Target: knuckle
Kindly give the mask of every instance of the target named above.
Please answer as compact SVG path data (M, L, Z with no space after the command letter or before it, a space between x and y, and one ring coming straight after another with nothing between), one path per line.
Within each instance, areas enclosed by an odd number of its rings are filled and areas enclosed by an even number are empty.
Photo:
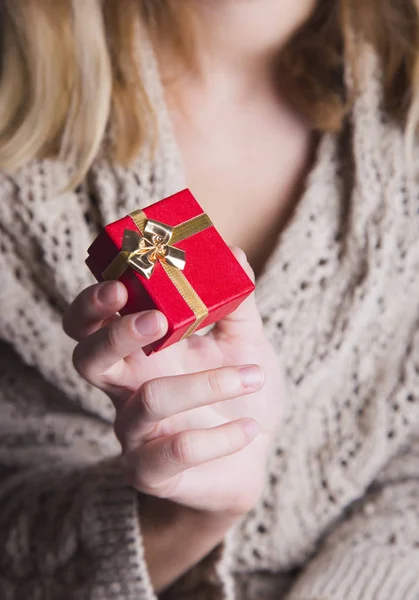
M190 436L188 433L181 433L173 437L171 444L170 452L175 462L188 465L193 464L192 447Z
M129 457L129 466L126 466L123 470L124 476L127 482L138 491L151 495L157 496L160 488L157 482L155 470L150 468L147 464L146 460L141 460L141 456L130 454ZM138 460L133 461L134 457Z
M151 496L163 498L168 496L168 492L171 486L166 482L158 483L154 474L147 470L147 472L136 468L135 472L128 475L130 485L140 492Z
M144 470L139 468L138 466L131 466L131 465L124 468L123 471L124 476L127 483L137 490L146 493L148 490L148 483L144 475Z
M223 433L223 446L224 450L227 455L233 454L241 450L246 446L248 442L245 433L240 425L232 424L225 429Z
M161 413L159 409L159 399L158 389L159 385L157 380L150 380L142 385L140 389L140 413L143 418L154 421L159 420Z
M113 426L115 435L117 439L123 448L125 447L126 443L126 432L125 421L122 415L118 412L117 413L114 422Z
M211 393L216 397L221 396L224 388L223 379L219 370L213 370L208 373L208 383Z
M152 494L155 483L155 479L153 475L150 471L142 469L136 468L132 476L133 480L133 485L137 490L148 494Z
M235 508L233 508L233 512L238 516L242 516L247 514L256 507L261 498L262 494L263 487L259 488L255 486L249 491L248 489L246 494L240 493L234 494L230 501L230 505Z
M112 354L116 354L118 352L119 342L118 344L119 338L119 321L115 321L110 323L106 327L106 344L109 350Z
M124 362L121 360L109 367L104 371L100 372L100 382L110 390L115 387L119 388L124 386Z
M82 343L78 343L73 352L72 359L73 365L75 369L80 376L88 381L92 380L91 379L91 373L89 361L86 355L84 347Z
M233 452L241 448L247 444L247 440L245 432L243 430L241 426L234 426L229 432L227 438L227 443L230 451Z
M89 306L94 302L95 296L93 292L98 284L95 284L81 291L72 302L64 314L62 324L64 332L71 337L73 337L75 331L79 329L77 323L80 319L82 317L89 313Z
M62 327L65 334L71 337L72 337L73 328L72 309L72 304L65 313L64 313L62 321Z

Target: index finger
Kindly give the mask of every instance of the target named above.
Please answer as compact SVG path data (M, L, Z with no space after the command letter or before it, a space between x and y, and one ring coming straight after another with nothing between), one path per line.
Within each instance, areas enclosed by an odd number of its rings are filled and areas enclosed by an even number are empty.
M72 303L64 317L63 322L63 328L66 334L77 341L81 341L102 327L103 322L115 315L115 314L124 307L127 301L127 291L124 285L118 281L107 281L101 283L92 285L81 292Z

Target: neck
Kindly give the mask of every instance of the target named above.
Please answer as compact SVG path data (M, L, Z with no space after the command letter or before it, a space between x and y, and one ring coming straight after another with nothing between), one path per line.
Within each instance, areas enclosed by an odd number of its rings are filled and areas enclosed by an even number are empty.
M313 10L317 0L192 0L200 23L197 47L198 67L204 72L215 68L238 74L263 72L284 45L309 16Z
M189 4L194 28L194 40L195 64L194 75L207 89L223 88L226 94L238 94L246 96L251 89L260 89L272 84L271 68L273 59L290 38L311 14L318 0L181 0ZM166 82L173 82L183 70L182 65L177 64L172 51L165 47L164 40L160 40L156 48L163 77Z

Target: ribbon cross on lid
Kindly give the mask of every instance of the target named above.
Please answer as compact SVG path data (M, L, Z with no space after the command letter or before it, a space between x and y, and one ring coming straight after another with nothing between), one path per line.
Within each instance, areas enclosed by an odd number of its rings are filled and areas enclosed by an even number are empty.
M174 245L212 226L212 223L208 216L204 213L173 227L164 223L148 218L140 208L129 215L136 226L136 230L125 229L123 237L121 250L115 258L102 273L103 280L117 279L130 267L149 280L155 269L157 262L160 262L166 271L171 268L180 273L184 270L186 263L186 252Z
M129 265L146 278L149 279L153 274L157 261L160 261L170 265L180 270L184 269L186 262L186 258L185 251L170 244L171 239L173 235L173 228L167 225L154 220L148 219L143 232L143 236L131 231L129 237L132 241L133 233L137 239L137 245L136 249L130 252L127 261ZM123 244L123 251L125 249Z
M173 227L148 218L143 210L139 209L129 214L137 230L129 229L124 230L121 250L102 273L103 280L119 279L125 272L129 266L148 280L151 279L157 263L161 264L166 274L177 290L182 298L190 308L195 317L195 321L184 334L182 339L188 337L196 330L209 314L207 307L183 273L186 263L186 252L174 245L213 226L209 217L204 213L198 215Z

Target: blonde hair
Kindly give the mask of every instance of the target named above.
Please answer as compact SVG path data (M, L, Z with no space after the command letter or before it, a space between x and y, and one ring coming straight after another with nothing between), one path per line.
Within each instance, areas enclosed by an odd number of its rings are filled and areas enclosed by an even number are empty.
M187 3L173 0L0 0L1 55L0 108L0 168L11 173L33 159L46 157L71 158L77 166L74 179L81 181L105 140L113 161L128 165L149 138L152 110L138 66L138 33L145 28L151 36L164 36L187 62L192 53L188 28ZM343 77L344 56L356 64L357 53L349 32L355 30L374 44L382 60L385 103L389 115L403 123L411 136L415 135L419 118L419 0L320 0L312 16L283 49L277 59L278 72L287 82L287 92L297 108L321 131L338 130L350 109L351 99L347 94ZM113 135L106 136L109 127Z

